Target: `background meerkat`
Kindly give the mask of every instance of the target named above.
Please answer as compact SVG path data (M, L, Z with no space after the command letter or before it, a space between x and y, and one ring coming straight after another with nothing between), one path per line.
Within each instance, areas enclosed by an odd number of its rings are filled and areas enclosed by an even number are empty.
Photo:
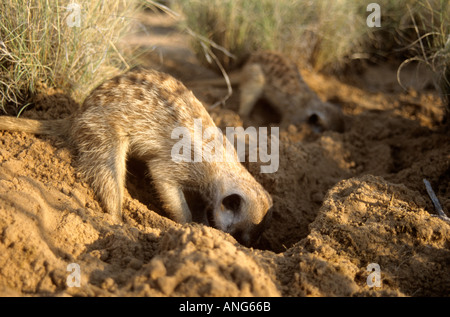
M192 135L194 127L194 119L201 119L203 129L216 126L199 100L180 82L170 75L152 70L135 70L107 81L98 87L87 97L79 111L67 119L43 121L9 117L5 116L0 117L0 129L22 131L39 134L67 135L68 143L77 150L78 168L85 176L98 196L107 212L120 222L125 183L127 157L134 157L146 163L163 206L170 218L179 223L196 222L205 224L229 233L242 243L248 245L254 243L266 225L271 214L272 198L239 161L235 150L227 153L227 162L175 162L170 155L176 140L171 138L171 132L178 127L187 127ZM224 146L229 141L222 134Z
M284 128L292 124L296 125L305 122L310 124L318 130L326 129L340 131L344 129L343 115L339 107L330 103L322 101L318 96L304 81L295 63L278 53L267 51L252 53L241 70L230 74L230 82L240 86L240 96L239 115L244 118L248 118L257 101L264 98L281 116L280 126ZM221 79L215 80L201 80L189 82L191 84L202 84L225 85L225 81Z

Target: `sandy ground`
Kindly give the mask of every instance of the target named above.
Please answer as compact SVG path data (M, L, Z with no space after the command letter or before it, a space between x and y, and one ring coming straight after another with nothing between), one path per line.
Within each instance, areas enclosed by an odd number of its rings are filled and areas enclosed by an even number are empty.
M326 132L316 135L305 127L288 129L280 134L280 167L277 173L260 174L258 162L245 165L273 196L275 210L272 222L258 245L247 249L225 233L197 224L179 225L161 215L141 162L130 162L123 225L113 225L109 216L102 211L93 192L76 171L71 153L59 137L38 137L24 133L0 132L0 295L39 296L412 296L448 296L450 292L450 225L437 217L422 180L429 179L446 213L450 212L450 137L438 124L443 112L440 100L429 90L403 92L395 81L395 69L385 67L354 75L359 85L352 85L302 69L305 80L324 99L341 105L346 116L344 133ZM186 42L165 20L154 18L146 21L149 33L129 39L129 43L145 44L155 49L141 59L148 65L167 72L184 81L199 78L217 76L197 63ZM36 106L24 115L33 118L62 118L78 107L69 97L50 89L47 94L37 97ZM238 99L234 95L224 106L209 110L219 127L235 126L243 123L236 113ZM222 88L198 87L193 91L207 107L226 93ZM255 109L254 121L243 124L270 124L272 119L266 105L262 103ZM67 268L72 262L80 265L81 287L70 286L73 280ZM372 263L379 264L379 276L367 268ZM378 278L381 285L369 287ZM370 273L375 279L367 281Z

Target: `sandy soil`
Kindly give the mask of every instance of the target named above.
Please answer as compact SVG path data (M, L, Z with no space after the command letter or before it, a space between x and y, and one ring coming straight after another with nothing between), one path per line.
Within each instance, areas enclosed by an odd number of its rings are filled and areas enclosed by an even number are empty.
M352 296L448 296L450 292L450 225L437 217L422 180L426 178L430 181L446 213L450 212L450 137L438 123L444 113L441 103L431 90L403 92L395 81L389 82L396 70L385 67L354 75L359 85L353 85L303 69L304 80L324 99L341 105L346 115L346 129L344 133L326 132L315 136L305 126L281 131L279 171L272 174L260 174L258 162L245 165L274 197L274 218L258 246L246 248L225 233L198 224L178 225L160 214L142 164L130 161L123 226L113 225L109 216L102 211L93 192L76 171L70 150L64 147L64 140L56 137L38 137L24 133L0 132L0 295L39 296ZM146 64L168 72L182 80L217 76L197 63L185 40L162 19L146 19L147 27L158 32L130 40L156 49L142 58ZM33 118L62 118L79 106L59 91L49 90L47 94L38 96L35 107L24 115ZM224 106L209 110L219 127L235 126L243 123L236 113L237 101L234 95ZM198 87L193 92L208 106L226 93L222 88ZM255 111L255 120L244 124L269 124L272 120L267 105L261 103ZM77 262L81 271L81 287L69 287L67 265ZM372 263L380 265L381 287L369 287L367 266Z

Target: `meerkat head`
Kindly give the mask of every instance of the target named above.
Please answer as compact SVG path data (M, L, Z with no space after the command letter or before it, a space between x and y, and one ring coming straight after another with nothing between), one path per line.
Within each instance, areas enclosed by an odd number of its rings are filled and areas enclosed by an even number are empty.
M344 118L341 109L337 106L327 102L318 102L316 103L311 103L309 107L306 110L306 120L308 124L312 127L314 131L318 132L322 132L324 130L331 130L339 132L344 132Z
M217 192L213 203L211 207L207 212L207 220L209 225L223 231L231 234L239 242L246 246L251 246L257 242L261 234L267 226L270 220L272 212L272 199L268 192L255 180L251 177L243 181L222 184Z

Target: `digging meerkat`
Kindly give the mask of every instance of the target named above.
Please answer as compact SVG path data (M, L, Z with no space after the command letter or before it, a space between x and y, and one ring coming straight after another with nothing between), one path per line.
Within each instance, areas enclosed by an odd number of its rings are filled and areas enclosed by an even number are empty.
M296 125L308 122L316 131L327 130L343 131L344 127L343 115L339 107L328 102L322 101L317 95L304 81L295 63L291 61L279 53L266 51L252 53L241 70L230 74L229 78L232 85L239 85L240 93L239 115L243 118L248 118L257 101L264 98L281 116L280 126L284 128L292 124ZM219 85L226 85L225 79L214 79L198 80L187 83L194 85L202 84Z
M122 220L122 204L124 195L127 157L134 157L146 163L164 209L171 219L179 223L187 223L192 221L205 224L231 234L240 242L249 246L254 243L266 226L271 214L272 198L239 161L235 149L231 146L232 151L224 151L226 158L223 162L209 162L205 160L198 162L175 162L171 156L171 151L176 141L171 136L171 132L178 127L186 127L192 134L194 129L193 123L194 119L201 119L202 128L215 127L215 124L199 100L180 82L170 75L152 70L135 70L107 81L98 87L87 97L79 111L65 119L44 121L0 116L0 129L27 132L37 134L63 135L67 137L68 144L77 150L77 165L96 193L104 208L117 222ZM225 147L229 141L221 134L220 145Z

